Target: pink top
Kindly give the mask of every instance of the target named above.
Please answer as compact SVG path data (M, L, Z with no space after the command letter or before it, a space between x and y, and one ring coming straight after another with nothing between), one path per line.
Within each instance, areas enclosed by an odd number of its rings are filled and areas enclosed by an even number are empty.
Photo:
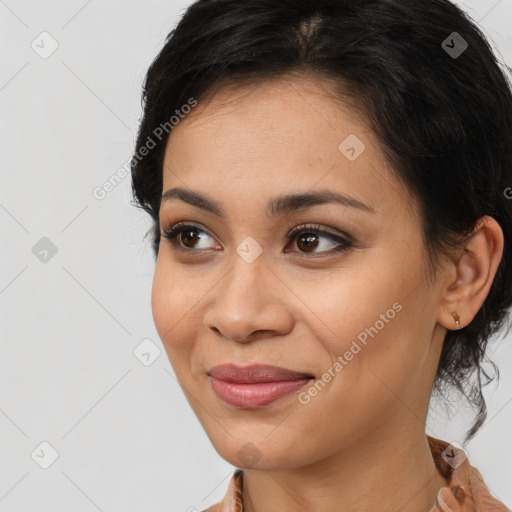
M471 466L463 450L452 446L447 442L427 436L430 448L437 468L444 478L449 482L449 486L440 488L435 502L429 512L512 512L491 494L478 470ZM236 469L230 481L227 492L223 500L201 512L243 512L243 470Z

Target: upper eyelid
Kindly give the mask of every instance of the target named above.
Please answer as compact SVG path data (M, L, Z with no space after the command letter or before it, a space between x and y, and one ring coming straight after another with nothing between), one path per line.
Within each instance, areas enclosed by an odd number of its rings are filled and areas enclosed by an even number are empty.
M182 228L194 227L204 232L213 237L213 236L207 228L201 224L194 221L177 221L179 222L172 223L169 227L165 228L160 223L160 228L161 232L164 232Z
M335 230L335 232L331 231L333 229L318 223L303 223L290 229L286 236L287 239L291 240L293 239L302 232L306 232L309 230L312 232L317 232L326 237L336 241L342 240L351 244L355 242L352 236L342 231ZM200 223L193 221L179 221L172 224L169 228L163 229L163 233L170 231L179 230L175 236L178 235L188 227L194 227L206 233L210 237L215 240L217 237L210 232L207 228Z
M324 233L331 234L335 236L339 235L340 236L344 235L348 237L349 235L344 233L337 230L331 231L333 228L316 223L305 223L292 227L288 228L290 236L292 233L294 234L303 230L310 229L313 231L320 231ZM160 224L160 230L163 231L169 230L176 229L180 227L195 227L205 232L211 237L210 230L200 223L193 221L179 221L172 224L167 228L163 228L162 224Z
M290 231L287 237L291 237L296 235L304 231L310 230L313 232L319 232L325 236L329 235L336 238L345 238L351 241L353 240L351 236L343 232L338 230L332 231L333 228L331 228L314 223L307 223L295 227Z

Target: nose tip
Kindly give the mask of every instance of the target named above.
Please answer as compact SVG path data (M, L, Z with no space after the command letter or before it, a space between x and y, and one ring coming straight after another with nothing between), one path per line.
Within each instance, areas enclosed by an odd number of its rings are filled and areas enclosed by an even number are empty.
M244 261L235 264L217 287L212 291L213 295L211 306L205 314L204 323L217 337L222 337L235 342L245 343L288 332L293 327L293 316L286 305L285 296L280 289L272 272L272 285L264 277L264 273L268 270L262 259L249 264Z

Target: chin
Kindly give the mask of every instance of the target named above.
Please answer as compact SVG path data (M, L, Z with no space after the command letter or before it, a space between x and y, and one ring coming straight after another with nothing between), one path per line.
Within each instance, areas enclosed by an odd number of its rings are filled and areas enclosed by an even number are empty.
M246 470L273 471L283 469L288 469L300 464L300 462L292 460L290 456L291 447L289 447L279 439L270 440L263 435L253 441L249 441L247 436L229 438L229 444L226 444L227 436L225 433L219 433L222 438L220 443L211 442L217 452L222 458L235 467ZM298 456L294 450L293 455Z

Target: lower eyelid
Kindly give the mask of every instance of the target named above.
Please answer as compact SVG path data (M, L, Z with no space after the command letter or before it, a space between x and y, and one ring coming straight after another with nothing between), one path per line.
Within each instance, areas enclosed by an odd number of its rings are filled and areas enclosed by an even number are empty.
M326 257L333 254L346 251L352 248L355 244L350 240L346 239L323 234L319 234L338 245L331 249L317 252L313 252L309 253L295 250L289 250L284 252L291 253L295 253L309 257ZM295 241L298 235L294 235L290 240L290 243L296 243Z

